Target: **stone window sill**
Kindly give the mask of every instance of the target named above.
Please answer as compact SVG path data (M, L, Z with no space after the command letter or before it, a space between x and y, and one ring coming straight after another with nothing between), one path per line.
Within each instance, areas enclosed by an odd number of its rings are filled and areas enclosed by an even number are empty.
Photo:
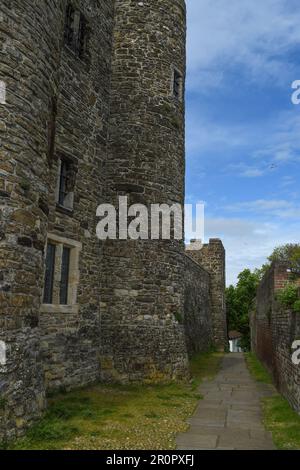
M80 57L72 47L67 44L64 44L64 47L68 55L72 56L73 60L82 67L85 67L87 71L89 71L90 65L90 58L87 52L84 57Z
M73 216L74 211L72 210L74 209L70 209L59 204L56 204L56 209L57 211L62 213L66 215Z
M60 305L46 304L42 304L40 311L41 313L58 314L78 314L79 312L79 306L78 304L70 305Z

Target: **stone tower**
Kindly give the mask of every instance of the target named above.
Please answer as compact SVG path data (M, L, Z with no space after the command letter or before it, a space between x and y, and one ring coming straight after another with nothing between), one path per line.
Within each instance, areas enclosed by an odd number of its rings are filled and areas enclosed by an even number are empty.
M118 196L127 196L129 205L141 203L149 207L153 204L183 204L185 163L184 144L184 91L185 73L186 17L184 0L117 0L115 7L115 28L114 33L108 151L106 174L108 201L118 203ZM184 246L182 241L159 240L161 241L109 241L103 246L105 275L102 283L101 324L102 332L101 357L101 373L104 378L124 381L129 380L166 380L186 376L188 368L183 326L177 320L183 313Z
M225 290L226 285L225 272L225 250L222 241L219 239L210 239L208 244L205 244L198 248L198 242L193 240L191 248L186 253L210 273L211 285L210 290L211 308L211 312L213 328L213 341L215 346L220 350L225 350L228 346L227 318L226 313Z

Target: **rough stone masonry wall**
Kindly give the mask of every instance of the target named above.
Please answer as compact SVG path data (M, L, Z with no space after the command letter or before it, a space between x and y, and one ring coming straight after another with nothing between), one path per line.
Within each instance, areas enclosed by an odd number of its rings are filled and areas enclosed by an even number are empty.
M45 406L45 389L81 385L99 378L99 291L99 244L95 237L95 210L101 200L108 116L113 4L110 0L73 2L86 14L93 32L89 41L90 58L89 65L77 60L70 51L64 49L63 41L66 1L54 0L5 0L1 2L0 39L1 47L0 80L6 83L7 92L6 103L0 105L0 210L0 339L7 343L7 364L0 369L0 440L16 436L39 415ZM49 233L83 243L80 264L80 283L78 295L79 311L71 313L63 311L40 311L44 278L44 261L46 240ZM74 214L60 213L55 206L55 192L59 160L48 161L48 124L51 117L51 102L56 96L58 109L57 122L56 149L78 159L78 172L75 190Z
M63 28L59 32L61 46L59 66L59 80L56 91L57 100L56 155L64 154L76 159L78 167L74 192L74 206L71 214L56 208L55 193L59 160L54 161L48 180L50 189L47 202L49 208L48 233L81 243L82 247L79 262L79 281L77 297L78 309L67 311L63 308L43 310L40 317L42 355L47 389L78 387L98 380L100 375L99 350L101 338L100 313L100 295L99 288L102 274L101 251L102 247L96 236L96 208L103 200L105 185L104 175L109 105L113 16L113 2L109 0L87 1L73 1L74 7L83 13L88 22L89 36L86 56L81 60L67 47L63 45ZM61 22L62 28L66 7L66 1L60 2Z
M210 291L211 285L210 274L189 256L185 256L185 274L184 278L185 286L184 315L184 323L187 346L190 357L197 353L207 351L213 344L211 306Z
M292 345L295 340L300 339L300 315L282 307L276 299L276 293L286 285L290 278L290 274L287 271L288 265L275 263L264 277L257 291L257 296L251 316L251 330L252 348L256 353L259 358L273 375L275 383L279 390L287 399L293 408L300 413L300 366L292 363Z
M108 202L118 203L118 196L128 196L129 205L141 203L150 208L150 204L183 204L185 163L184 152L184 96L181 101L174 97L172 86L174 67L181 72L183 83L185 79L186 14L184 0L145 0L140 2L129 0L116 0L112 74L111 103L107 167L107 188ZM188 360L183 327L176 319L179 315L183 316L184 302L184 247L182 241L107 241L104 251L105 260L103 268L106 273L102 283L102 332L101 355L102 378L122 381L135 380L167 380L186 377L188 373Z
M225 298L225 287L226 283L225 276L225 249L220 239L210 239L209 244L203 245L201 249L191 250L188 251L188 255L194 259L201 266L210 273L211 285L210 295L211 303L211 311L213 330L213 342L216 347L221 350L228 348L228 339L227 322Z
M39 415L45 404L45 393L40 352L39 317L40 300L44 267L44 247L47 230L47 215L43 209L42 199L47 192L46 175L48 171L46 158L47 138L46 126L50 96L57 83L56 67L59 48L59 12L53 9L54 3L50 2L16 1L3 0L1 4L0 37L1 50L0 79L6 83L6 103L0 106L1 157L0 162L0 203L1 207L0 266L1 277L0 292L0 340L5 341L8 347L6 365L1 368L0 373L1 400L0 439L9 438L23 429L24 425Z

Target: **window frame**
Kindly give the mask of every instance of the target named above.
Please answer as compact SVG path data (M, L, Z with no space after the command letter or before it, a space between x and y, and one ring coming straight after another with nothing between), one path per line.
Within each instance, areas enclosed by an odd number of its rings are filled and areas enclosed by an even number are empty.
M80 278L79 265L79 260L82 249L82 245L80 242L70 239L65 238L52 234L48 234L47 238L46 247L50 244L56 247L55 253L54 274L52 300L51 304L44 303L45 295L45 278L42 297L41 312L48 313L79 313L79 307L77 300L78 287ZM61 304L62 261L64 248L68 248L69 250L68 283L67 292L67 304ZM46 252L45 261L46 263L47 247L45 251Z

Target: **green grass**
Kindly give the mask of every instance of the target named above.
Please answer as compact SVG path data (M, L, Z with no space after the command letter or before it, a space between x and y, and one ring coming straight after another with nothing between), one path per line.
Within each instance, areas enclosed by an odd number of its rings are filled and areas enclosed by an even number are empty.
M263 398L263 407L264 423L266 427L272 434L274 442L277 448L281 450L300 450L300 416L292 409L287 400L277 393L271 397ZM246 355L246 360L250 371L256 380L268 384L272 383L272 379L270 375L254 354L250 353Z
M197 355L193 357L190 364L192 377L193 377L193 387L197 388L201 381L205 379L210 380L214 378L218 371L220 367L221 360L224 355L222 353L214 352L208 352L208 353Z
M258 382L261 382L267 384L273 384L272 379L270 374L258 359L254 353L245 353L245 356L248 367L250 371L254 377Z
M169 450L175 449L175 438L177 433L186 431L188 427L186 420L193 412L198 401L201 397L197 391L197 385L205 378L213 378L218 371L222 355L218 353L209 353L195 357L192 361L191 367L193 379L191 383L174 383L163 385L98 385L66 394L62 393L49 399L49 406L43 419L34 425L27 433L25 437L7 446L8 449L25 450L58 450L62 449L81 450L130 450L134 449Z

